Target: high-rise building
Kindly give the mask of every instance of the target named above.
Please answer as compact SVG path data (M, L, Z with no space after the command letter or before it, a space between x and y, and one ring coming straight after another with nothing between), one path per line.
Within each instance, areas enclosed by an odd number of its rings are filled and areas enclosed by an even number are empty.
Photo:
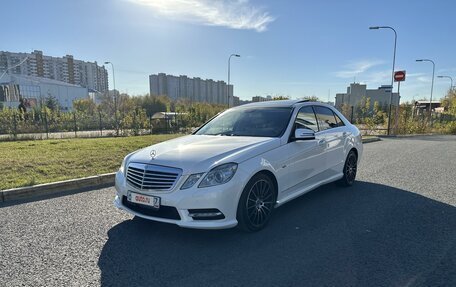
M149 76L150 92L151 95L165 95L174 100L181 99L186 99L195 102L204 102L216 104L227 105L228 101L228 93L230 100L230 105L233 106L233 85L230 85L228 92L227 85L224 81L216 81L209 79L204 80L198 77L190 78L185 75L176 76L161 73L157 74L153 74Z
M90 62L74 59L72 55L67 55L63 57L55 57L43 55L42 51L35 50L31 53L17 53L0 51L0 75L6 71L10 75L28 76L44 78L60 81L70 84L77 85L99 92L104 92L108 90L108 73L104 66L100 66L95 62ZM13 66L20 64L17 68Z
M392 86L388 85L383 85L377 89L367 89L367 86L365 84L353 83L347 88L347 93L340 93L336 94L335 108L340 108L344 105L355 107L361 103L363 98L370 98L371 106L372 110L374 102L378 102L381 107L387 109L390 99ZM392 97L392 106L398 106L400 101L400 95L393 92Z

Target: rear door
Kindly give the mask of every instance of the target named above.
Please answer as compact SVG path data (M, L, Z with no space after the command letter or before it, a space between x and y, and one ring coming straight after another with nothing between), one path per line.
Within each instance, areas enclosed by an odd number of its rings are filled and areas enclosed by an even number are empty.
M345 129L341 120L337 118L337 116L330 108L322 106L314 106L315 111L320 131L318 136L325 140L326 148L326 170L329 171L328 176L334 175L340 171L340 165L345 161L344 144L346 134Z

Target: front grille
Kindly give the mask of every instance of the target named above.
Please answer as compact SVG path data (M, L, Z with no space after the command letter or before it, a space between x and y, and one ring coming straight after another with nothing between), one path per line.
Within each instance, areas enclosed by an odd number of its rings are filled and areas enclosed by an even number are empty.
M135 163L130 163L127 170L127 182L136 188L142 190L162 190L164 191L172 189L183 171L181 169L166 167L155 165Z
M155 209L151 207L139 204L133 203L129 201L128 201L126 196L122 196L122 204L133 211L137 212L141 214L153 217L162 218L167 219L180 220L181 218L176 208L174 207L161 205L159 209Z

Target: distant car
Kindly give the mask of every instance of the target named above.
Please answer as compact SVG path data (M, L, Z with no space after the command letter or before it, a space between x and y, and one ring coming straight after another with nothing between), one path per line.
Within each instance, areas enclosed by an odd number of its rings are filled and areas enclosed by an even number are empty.
M322 103L303 101L271 101L244 105L230 109L215 117L190 135L156 144L127 155L116 175L116 189L115 206L129 213L142 218L176 224L183 227L209 229L231 228L237 225L248 232L262 229L268 222L274 209L295 198L326 183L337 181L342 185L348 186L354 183L363 148L359 130L333 107Z

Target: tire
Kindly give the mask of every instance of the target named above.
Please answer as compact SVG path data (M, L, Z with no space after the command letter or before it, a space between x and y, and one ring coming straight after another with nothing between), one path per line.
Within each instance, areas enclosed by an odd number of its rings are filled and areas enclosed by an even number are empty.
M347 156L344 166L343 171L343 177L338 181L338 185L347 187L353 185L355 181L357 170L357 161L358 159L355 151L351 150Z
M243 191L238 204L237 213L238 227L244 231L251 232L259 231L265 227L271 218L277 198L277 191L273 182L269 176L260 173L251 178Z

